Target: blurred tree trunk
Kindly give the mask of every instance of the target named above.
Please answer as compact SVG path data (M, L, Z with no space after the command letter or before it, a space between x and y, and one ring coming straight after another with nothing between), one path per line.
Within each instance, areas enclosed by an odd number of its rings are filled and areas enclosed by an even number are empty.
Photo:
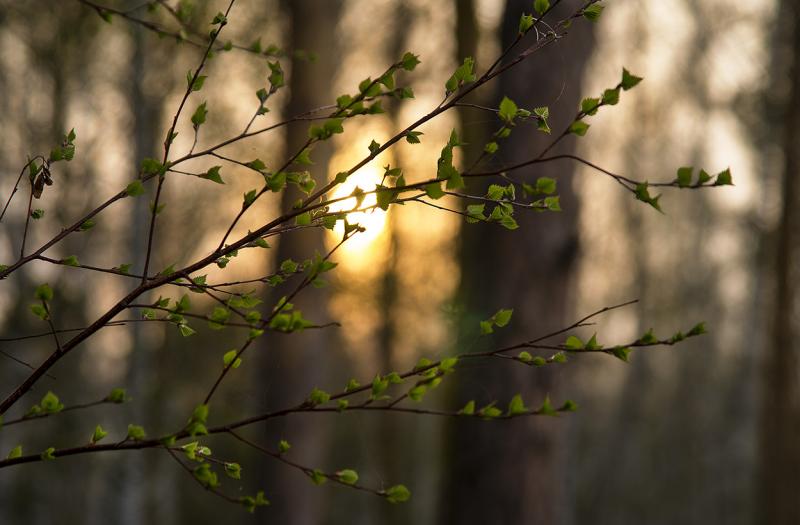
M331 92L332 80L337 70L336 31L341 5L341 1L285 0L284 8L289 17L290 28L287 49L294 53L289 79L290 99L285 111L288 117L331 103L335 98ZM330 356L330 334L323 330L312 330L289 336L271 334L265 338L264 359L266 402L268 407L284 406L302 399L315 385L324 388ZM273 503L271 517L276 522L291 524L319 524L326 513L324 499L329 492L324 488L314 487L306 477L272 461L266 465L264 489ZM299 462L326 469L324 464L327 438L325 421L318 418L280 418L270 423L266 433L268 446L277 445L278 439L288 439ZM323 232L318 229L310 229L282 235L277 248L277 264L289 258L299 261L312 257L315 250L323 251ZM326 291L309 288L294 302L307 318L316 322L327 317ZM313 152L313 174L319 186L325 183L331 154L330 143L317 145ZM288 127L286 156L293 155L307 139L307 126L302 122ZM300 195L292 187L284 193L282 209L288 210ZM299 279L292 279L273 295L273 302L297 286ZM320 59L311 62L297 58L300 50L319 55Z
M131 132L134 148L128 173L137 173L140 160L148 157L159 158L160 136L164 133L161 119L162 101L146 93L145 78L147 71L164 66L163 59L153 57L150 36L144 29L133 25L130 29L134 49L129 71L127 96L131 110ZM137 454L126 457L123 489L120 495L121 523L133 525L147 521L156 513L160 520L169 521L166 517L174 517L175 493L175 469L171 461L166 469L162 467L156 480L146 483L147 473L156 470L161 458ZM131 406L131 419L148 428L158 428L168 416L155 408L160 404L159 393L161 383L158 379L160 372L154 364L154 352L166 351L165 347L154 349L144 344L143 331L141 324L135 324L131 329L132 340L125 383L139 401ZM130 235L130 242L124 260L135 261L143 268L150 212L147 199L136 199L132 211ZM173 241L156 236L156 243L168 243Z
M571 187L569 164L547 165L514 173L518 181L543 176L558 178L563 213L517 214L520 230L511 232L492 224L464 225L461 237L462 299L466 315L463 333L475 335L478 321L489 317L499 308L515 308L513 323L492 338L492 346L515 342L564 326L571 311L569 299L578 247L577 218L578 203ZM456 420L450 425L443 521L450 523L559 523L563 506L563 453L558 444L563 433L559 420L530 418L502 424ZM528 60L499 81L500 92L494 98L495 108L501 96L506 94L521 107L549 106L554 133L559 133L573 118L580 101L583 67L589 55L591 35L589 25L576 22L569 36ZM475 399L478 404L496 401L502 406L518 391L529 405L538 405L556 386L554 376L547 370L533 370L514 363L490 363L488 368L462 369L455 378L459 382L456 403L464 404L481 388L488 397ZM519 126L498 152L498 164L504 165L532 157L553 139L528 126ZM503 48L509 45L517 33L520 14L532 10L530 1L508 0L502 24ZM488 137L469 139L475 148L466 151L467 164L476 157ZM569 138L557 148L560 153L572 152L575 143ZM459 40L474 38L474 31L460 27ZM568 9L557 9L552 20L568 15ZM467 53L470 45L461 42L459 50ZM467 3L458 2L463 10Z
M783 128L784 172L782 186L783 207L781 220L777 230L774 276L775 289L772 337L766 360L762 411L760 507L758 518L760 522L778 525L800 523L800 500L797 496L800 489L800 382L798 381L797 306L798 278L798 233L800 229L800 198L797 181L800 169L800 6L795 1L782 1L780 20L785 24L794 24L788 39L791 44L788 67L775 68L778 72L787 71L790 89L785 105Z

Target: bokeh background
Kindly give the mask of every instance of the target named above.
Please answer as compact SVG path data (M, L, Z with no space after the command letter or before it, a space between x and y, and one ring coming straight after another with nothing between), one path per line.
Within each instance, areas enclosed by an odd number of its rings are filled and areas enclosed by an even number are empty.
M575 358L565 365L540 370L504 363L464 368L425 401L444 408L506 399L519 390L531 405L546 396L575 399L582 410L566 417L492 423L363 413L293 417L250 428L246 435L265 444L287 438L298 461L328 470L351 466L373 487L406 483L414 497L400 506L334 485L314 487L303 475L221 439L208 440L215 454L239 457L243 467L242 494L262 487L273 504L252 516L204 492L162 451L85 456L0 470L0 524L267 523L358 523L727 524L800 522L800 394L797 381L798 191L800 96L798 8L792 0L612 0L597 25L580 20L566 37L470 99L493 107L506 94L522 107L549 106L555 131L569 123L580 100L616 84L623 65L646 80L617 105L596 115L586 137L559 147L631 178L668 181L679 166L695 165L715 173L730 166L736 185L711 192L665 191L663 215L635 200L606 177L566 161L520 171L524 177L557 177L563 213L519 215L520 230L465 224L460 217L415 205L360 216L368 231L337 251L339 266L329 286L297 301L308 318L341 322L341 328L289 336L268 335L224 386L211 411L218 421L296 402L315 386L334 391L352 378L410 366L419 358L517 341L557 329L603 306L638 298L638 304L607 315L593 328L602 342L631 340L651 327L664 337L705 320L710 333L674 348L633 352L629 365L604 355ZM47 213L31 230L27 246L38 245L131 180L142 157L159 157L160 143L201 51L115 17L109 25L78 0L0 1L0 195L5 200L27 155L48 150L73 126L78 135L76 160L55 170L55 181L40 203ZM313 173L321 181L362 159L371 140L381 143L441 101L444 83L463 56L474 56L481 72L516 34L520 12L531 12L530 0L238 0L225 37L248 46L257 38L284 49L289 86L270 102L269 123L330 103L410 50L423 61L409 79L417 98L388 104L386 115L348 122L346 132L315 151ZM81 443L98 422L118 436L129 422L139 422L154 436L183 419L212 382L232 334L201 328L188 344L171 325L151 324L104 329L52 371L23 407L51 388L68 404L97 399L116 386L126 386L133 402L0 430L0 454L21 442L28 451ZM247 170L225 166L225 188L198 179L169 184L157 234L155 268L185 262L216 245L247 190L260 184ZM0 329L5 340L41 331L27 307L35 285L48 280L56 290L60 326L85 326L129 290L125 279L36 262L0 284ZM210 110L200 143L211 144L240 131L254 110L254 91L266 84L266 59L235 50L212 59L202 96ZM385 164L401 165L409 180L428 178L453 127L474 146L462 152L471 159L499 124L490 114L465 107L425 125L422 145L399 144L357 174L339 194L379 182ZM142 262L148 211L146 198L118 202L90 232L73 235L47 254L55 258L80 253L81 261L105 267ZM334 233L287 234L266 251L244 254L208 280L262 276L288 257L301 260L338 242ZM307 136L305 122L227 148L229 156L277 164ZM0 263L15 260L27 203L17 199L0 229ZM499 166L529 157L547 142L531 128L520 128L498 156ZM515 308L513 324L490 342L476 340L478 322L502 307ZM3 352L36 364L50 351L48 338L0 343ZM150 13L145 3L107 0L109 5L169 26L173 21L162 7ZM226 1L193 1L188 21L201 31ZM25 367L0 355L0 384L4 395L27 374ZM260 204L241 231L292 203L274 199ZM254 288L268 306L282 294L264 285ZM190 147L191 127L185 122L175 149ZM563 0L562 16L580 2ZM197 308L213 308L195 295Z

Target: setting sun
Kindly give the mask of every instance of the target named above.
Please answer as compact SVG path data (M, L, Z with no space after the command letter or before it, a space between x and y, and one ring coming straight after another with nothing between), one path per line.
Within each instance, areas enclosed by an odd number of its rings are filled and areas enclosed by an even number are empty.
M368 210L349 213L348 218L349 223L358 223L367 230L352 237L340 248L345 257L363 257L373 246L384 231L386 223L386 212L380 209L366 209ZM368 191L381 181L382 172L378 166L368 165L352 175L348 180L338 186L332 195L333 199L345 197L353 193L356 188ZM342 211L351 209L357 204L354 197L331 205L331 211ZM329 242L335 243L341 239L344 232L344 226L340 221L333 231L329 233ZM359 209L365 209L375 205L376 199L375 194L368 194L363 201Z

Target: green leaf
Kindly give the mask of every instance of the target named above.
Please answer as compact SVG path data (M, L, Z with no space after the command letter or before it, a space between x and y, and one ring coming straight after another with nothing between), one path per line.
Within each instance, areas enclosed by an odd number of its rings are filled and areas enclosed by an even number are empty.
M424 188L427 195L429 198L436 200L444 196L445 194L441 187L441 183L435 182L436 183L431 183L425 186Z
M441 372L445 373L449 373L453 371L456 364L458 363L459 359L456 355L448 358L442 359L438 367Z
M631 89L641 82L644 79L631 74L627 69L623 68L621 84L622 89L626 91Z
M517 359L525 363L529 363L533 361L533 357L530 353L526 351L523 351L518 354Z
M520 395L521 394L516 394L509 403L508 408L507 414L511 416L517 415L524 414L528 412L528 408L524 404Z
M596 98L584 98L581 103L581 111L588 115L592 115L596 114L600 104L600 100Z
M414 131L410 131L406 133L405 138L408 143L413 144L417 144L421 142L419 138L418 137L424 134L421 132Z
M586 344L585 349L590 351L594 351L602 349L603 347L597 343L596 336L596 334L593 334L589 341Z
M387 500L391 503L401 503L406 501L410 499L411 495L410 491L403 485L394 485L385 491L385 496Z
M462 84L474 82L476 78L473 71L474 67L474 59L471 57L467 57L448 80L445 85L447 95L458 89Z
M713 186L733 185L731 172L729 168L728 168L718 174L716 179Z
M311 212L306 212L296 216L295 221L296 225L301 226L306 226L310 225L312 221Z
M130 424L129 423L127 431L127 439L135 441L140 441L144 439L146 434L143 427L138 425Z
M540 16L544 13L550 8L550 4L549 0L534 0L534 9Z
M40 454L41 459L44 460L54 460L55 458L54 454L55 450L55 448L53 447L49 447Z
M307 474L310 476L312 482L316 485L322 485L327 481L327 477L318 469L314 469L314 470Z
M180 332L183 337L188 337L196 333L197 332L188 325L189 324L182 323L178 325L179 329Z
M52 300L53 296L53 291L51 287L47 284L43 284L38 286L35 292L35 296L36 298L44 301L48 301Z
M266 169L266 166L264 162L260 159L257 158L252 161L246 163L245 165L250 168L252 169L260 172Z
M38 208L31 211L30 215L34 220L38 220L44 217L45 211L42 209Z
M595 3L583 10L583 16L587 19L595 23L600 17L604 8L604 6L598 3Z
M518 30L520 34L524 34L528 32L528 30L533 26L534 20L533 15L528 15L523 13L520 18Z
M412 54L414 53L406 52L403 56L401 60L401 67L405 70L409 71L413 71L420 62L417 55Z
M653 334L653 329L651 328L636 342L647 345L650 345L658 343L658 338Z
M220 172L221 166L214 166L208 170L205 174L199 176L202 178L209 180L219 184L225 184L219 172Z
M564 347L570 350L581 350L584 348L584 344L582 340L576 336L569 336L564 344Z
M246 208L250 206L255 201L257 193L255 189L253 189L243 194L243 208Z
M700 185L704 184L712 179L711 175L706 172L706 171L701 169L699 174L698 176L698 180L697 184Z
M64 407L63 403L61 403L59 399L52 391L48 391L43 397L40 402L40 405L44 413L56 413L61 411Z
M374 155L380 150L380 144L378 143L374 140L372 140L368 147L369 151Z
M126 186L125 192L128 196L132 197L136 197L144 193L144 188L142 182L139 180L135 180L130 183Z
M705 324L704 322L701 322L697 324L687 333L687 336L692 337L690 336L695 336L707 333L706 329Z
M536 192L549 195L555 192L557 188L557 180L547 177L539 177L536 182Z
M394 70L390 70L390 71L386 73L378 79L380 83L384 85L388 90L393 90L395 87Z
M493 316L493 320L495 325L499 327L505 327L510 321L513 313L513 309L501 309Z
M419 384L410 389L408 393L409 398L416 402L422 401L424 395L427 391L427 385Z
M290 450L291 446L289 442L285 440L280 440L278 446L278 452L282 454L287 452Z
M613 89L607 89L603 92L602 99L602 103L608 105L615 105L619 102L620 90L618 87Z
M327 132L331 134L336 134L343 133L343 128L342 124L344 120L343 118L334 118L326 121L323 126L323 129Z
M187 74L187 87L192 91L200 91L202 88L207 77L203 75L198 75L197 78L193 78L194 76L193 72L189 71Z
M60 262L65 265L76 267L80 265L80 264L77 257L78 256L72 255L61 260Z
M496 184L492 184L488 187L486 197L492 200L497 201L501 200L505 195L505 188L502 186Z
M207 113L206 105L205 101L197 107L191 118L191 121L195 130L197 130L206 120Z
M389 385L389 381L377 374L373 380L372 385L371 392L372 398L377 398L387 389Z
M638 183L634 191L634 192L637 199L650 205L658 211L663 213L663 212L659 204L660 195L653 197L649 194L648 187L648 182Z
M21 445L18 445L11 449L7 456L7 459L13 459L18 458L22 456L22 452L23 450Z
M262 103L266 102L269 97L269 93L266 89L262 88L260 88L256 93L256 97L258 97L258 101Z
M458 413L462 415L467 415L469 416L474 415L475 411L475 402L474 400L470 400Z
M478 413L483 419L491 419L499 417L503 414L502 410L501 410L494 406L494 402L480 409Z
M109 432L104 431L100 425L97 425L94 431L91 439L91 443L94 444L102 440L108 433Z
M164 167L158 160L151 158L146 158L141 161L140 168L140 172L145 175L155 175L160 174L164 172Z
M128 400L126 390L122 388L113 388L105 400L115 404L119 404L124 402Z
M541 406L538 411L540 414L545 415L554 416L558 414L553 408L549 396L546 396Z
M558 411L563 412L574 412L578 410L578 406L574 401L570 400L566 400L562 406L558 409Z
M47 310L43 305L39 304L31 304L30 309L33 314L43 320L47 320L49 316Z
M224 469L227 476L233 479L241 479L241 466L237 463L227 463L227 461L224 465Z
M499 107L499 111L498 114L500 118L510 124L512 124L514 119L516 116L518 109L517 105L513 101L507 97L503 97Z
M621 360L625 362L629 362L629 356L631 349L627 347L621 347L619 346L612 349L611 352L614 356Z
M280 62L276 61L277 62L268 62L268 66L270 70L270 74L268 78L273 90L276 90L284 85L284 74Z
M237 349L233 349L223 354L223 361L225 368L229 367L235 369L240 366L242 362L241 358L237 357L238 351Z
M356 471L351 469L344 469L336 472L336 475L339 481L345 484L353 485L358 482L359 477Z
M691 185L692 178L694 167L682 167L677 170L677 176L676 181L681 188L687 187Z
M590 126L584 122L580 120L572 122L569 128L569 132L575 134L579 136L585 136Z
M310 156L311 148L304 148L297 156L294 161L296 164L307 165L312 165L313 162Z
M309 396L308 401L314 406L326 403L330 400L330 394L320 389L314 388Z

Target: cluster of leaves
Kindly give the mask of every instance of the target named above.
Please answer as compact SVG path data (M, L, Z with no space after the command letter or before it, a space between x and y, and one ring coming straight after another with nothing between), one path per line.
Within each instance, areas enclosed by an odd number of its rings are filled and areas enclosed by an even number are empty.
M584 99L576 116L560 134L552 133L549 107L522 108L505 96L496 108L484 108L499 118L499 128L487 139L472 168L460 171L454 155L465 145L454 128L440 151L433 178L408 182L401 167L386 165L382 181L369 189L356 188L347 197L331 198L331 190L397 142L422 143L420 127L448 110L461 105L468 94L545 46L563 37L574 19L598 20L604 8L598 1L587 1L570 17L553 24L543 22L557 2L535 0L532 13L521 15L517 40L481 75L472 56L464 59L444 83L444 101L381 145L373 139L363 160L320 185L312 176L314 146L344 132L347 119L384 113L383 100L414 98L411 87L398 85L398 73L413 71L421 61L409 51L377 77L362 79L355 92L340 95L332 105L253 131L254 122L269 113L270 100L286 83L279 47L263 48L259 39L247 47L218 41L231 9L213 16L208 34L191 30L192 12L184 1L173 9L163 2L150 2L153 12L161 6L180 28L174 34L162 26L86 0L79 0L109 21L116 16L205 49L200 65L187 73L184 96L164 140L164 157L142 159L138 176L115 195L27 256L23 240L19 260L0 268L0 279L34 260L137 279L138 285L122 300L72 338L61 344L53 315L54 290L46 283L36 287L31 313L46 323L56 346L53 355L0 404L0 427L3 415L59 360L99 330L128 309L140 309L140 321L170 323L186 338L205 328L190 325L191 320L203 321L210 330L243 330L246 334L235 349L226 344L219 375L202 402L196 404L185 423L160 436L149 437L143 426L131 423L114 446L98 444L110 433L96 425L86 446L69 449L69 455L144 448L163 448L204 488L252 511L269 503L264 491L232 498L223 491L225 477L241 481L244 469L238 462L215 458L202 436L225 434L305 475L318 486L329 481L369 492L395 504L410 499L410 490L401 484L379 489L360 485L359 473L350 467L331 471L299 464L291 458L289 441L281 440L276 448L260 446L237 433L238 428L291 413L368 411L399 412L491 420L533 416L555 416L578 409L571 399L554 405L548 397L529 406L519 393L507 401L469 401L450 411L424 408L425 397L469 360L511 360L533 367L567 363L569 354L602 353L627 361L634 348L673 345L706 332L703 323L661 340L650 331L627 343L603 346L594 334L587 342L572 334L562 344L547 341L585 325L585 321L610 309L603 309L554 334L505 347L453 355L439 359L421 358L411 370L379 373L363 383L352 378L338 393L315 388L294 406L212 426L210 419L211 400L226 375L244 364L243 354L265 331L292 333L316 327L292 302L308 286L325 286L324 275L337 268L331 257L336 248L301 262L285 259L274 273L245 281L212 284L202 272L212 266L225 270L244 248L270 249L267 238L299 228L333 228L340 220L345 226L341 244L365 229L350 221L349 212L364 209L367 194L376 196L374 207L386 210L407 202L423 203L463 216L467 223L489 222L511 230L518 229L515 210L561 211L555 178L527 177L517 181L507 175L514 170L566 157L587 164L616 181L637 198L660 211L659 195L650 195L649 187L692 189L733 184L729 169L713 177L703 170L680 168L674 181L654 183L619 176L575 156L545 156L565 136L585 137L591 125L586 121L604 107L619 104L621 94L637 86L642 79L623 68L621 80L598 96ZM224 186L223 165L214 164L198 174L180 170L182 165L192 159L221 160L260 174L264 185L243 193L241 206L216 249L183 266L173 264L154 274L149 271L152 242L158 218L166 203L161 202L163 184L185 174ZM82 264L75 254L55 260L43 257L42 252L71 234L92 229L99 213L118 200L139 197L155 185L146 255L141 275L132 274L133 262L106 269ZM190 116L181 113L186 104L200 96L209 78L203 68L216 52L238 48L267 57L264 84L255 91L257 105L242 133L195 152L202 130L214 113L207 100L196 103ZM293 122L312 120L305 143L282 164L271 169L261 159L230 159L216 153L221 148ZM526 162L492 171L477 172L484 161L496 155L507 137L528 122L552 139L549 146ZM294 191L300 196L290 212L259 222L258 227L235 240L229 239L241 219L264 194ZM28 173L32 198L41 198L45 186L52 184L50 165L74 158L76 134L71 130L47 158L40 155L28 160L19 176ZM105 403L118 404L129 400L125 391L118 388L97 402L66 406L50 391L23 416L7 425ZM27 457L19 444L0 463L0 468L30 461L51 460L66 452L53 447ZM478 325L482 343L511 323L513 310L501 309ZM194 136L190 150L182 156L171 155L179 119L188 117ZM252 284L280 287L294 280L300 282L266 310ZM506 65L501 61L532 32L537 41ZM190 292L215 301L209 311L193 311ZM169 294L138 303L134 301L167 285L188 293ZM476 195L466 194L466 178L489 180ZM453 211L434 201L463 200L465 208ZM332 205L347 200L356 202L350 209L332 212ZM28 207L28 218L40 219L45 211Z

